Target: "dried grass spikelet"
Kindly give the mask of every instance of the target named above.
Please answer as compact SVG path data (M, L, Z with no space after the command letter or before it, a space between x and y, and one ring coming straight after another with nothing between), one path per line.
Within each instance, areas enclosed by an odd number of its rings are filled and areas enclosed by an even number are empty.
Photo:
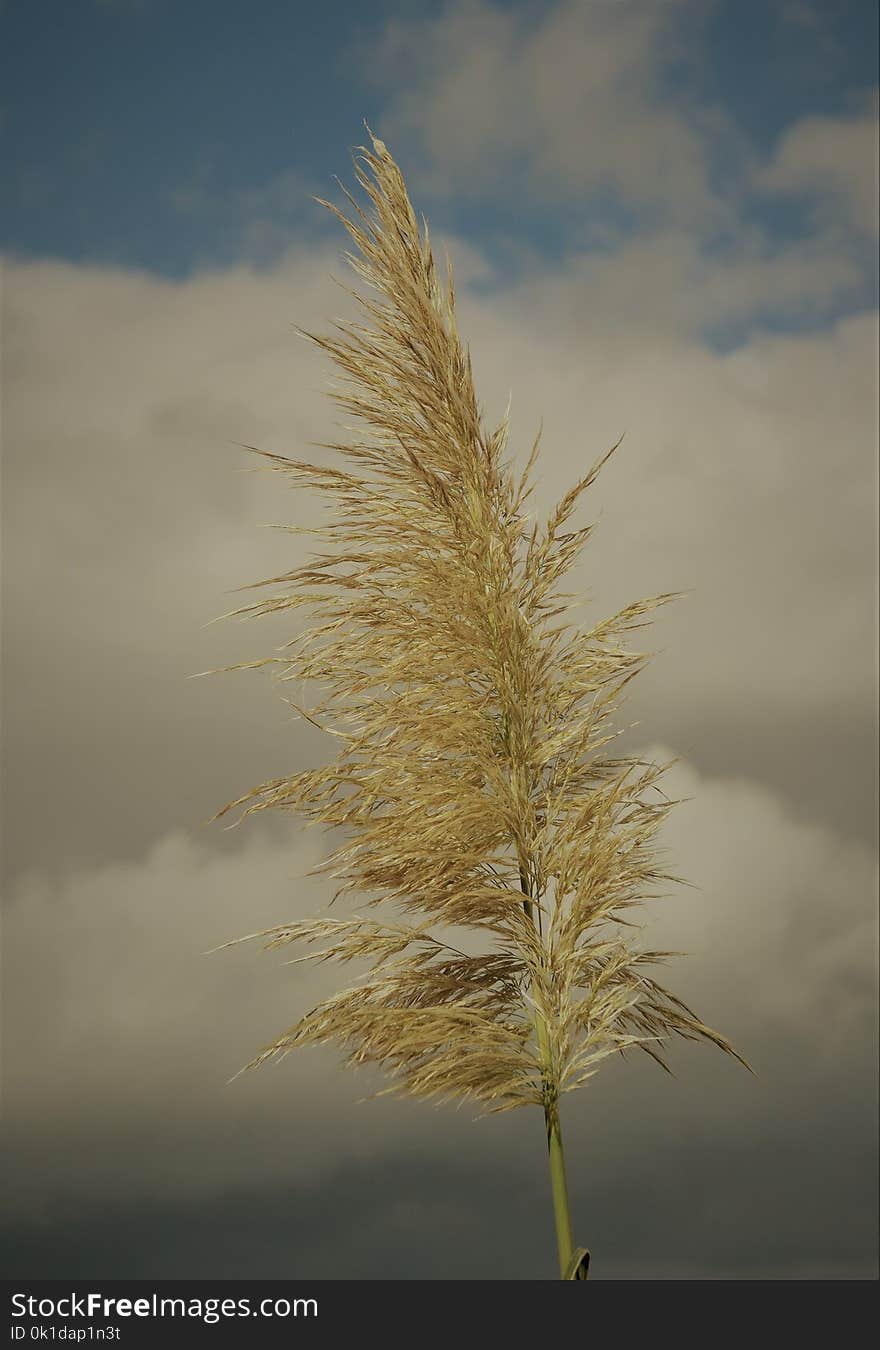
M311 605L320 622L262 664L281 664L280 680L317 681L328 689L326 700L302 714L319 724L332 715L340 752L330 765L262 784L219 811L281 808L348 831L350 842L317 868L343 880L335 895L369 893L368 907L393 902L393 920L358 917L299 921L258 934L269 947L300 943L308 960L373 962L366 977L316 1007L261 1051L253 1065L307 1043L340 1042L353 1064L377 1063L390 1072L393 1090L427 1097L476 1099L488 1112L537 1104L553 1119L559 1095L585 1083L605 1057L636 1046L665 1067L664 1044L672 1037L707 1040L740 1059L727 1041L645 972L671 953L635 950L623 935L626 912L673 878L659 868L652 847L657 828L673 804L656 787L665 767L607 755L610 715L647 655L626 650L620 639L672 595L639 601L585 632L555 621L571 607L557 585L577 558L593 527L565 529L576 505L614 449L607 451L563 498L542 530L523 514L540 436L518 481L505 461L507 420L489 435L482 429L468 352L457 336L451 267L445 290L437 279L425 221L421 234L400 171L383 143L372 136L355 172L374 209L369 213L347 192L354 218L321 201L343 222L359 252L347 257L372 294L357 297L365 322L336 324L336 337L305 335L333 359L345 382L334 400L364 428L363 438L332 447L347 461L347 469L318 466L247 447L298 486L318 488L335 498L339 514L332 526L314 531L334 546L307 565L259 584L282 590L233 613L256 615ZM480 955L447 944L449 926L462 926L485 942Z

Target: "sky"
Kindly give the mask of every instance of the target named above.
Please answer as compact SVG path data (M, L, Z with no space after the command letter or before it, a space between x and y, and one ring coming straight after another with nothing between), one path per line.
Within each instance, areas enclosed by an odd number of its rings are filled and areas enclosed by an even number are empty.
M535 511L544 515L600 452L626 433L582 511L601 523L571 581L597 618L656 590L692 592L657 615L650 644L657 653L625 705L624 745L652 757L679 755L667 789L682 799L663 835L678 872L694 884L645 910L649 945L683 950L668 983L749 1058L755 1078L708 1046L673 1050L674 1078L631 1058L610 1063L562 1108L576 1240L592 1249L591 1279L877 1279L877 6L870 0L570 0L542 3L258 4L195 0L8 0L0 7L2 176L3 1144L8 1179L0 1215L0 1262L7 1275L35 1278L554 1278L555 1255L542 1119L525 1110L475 1122L477 1110L363 1096L382 1083L315 1049L228 1082L260 1047L333 988L337 972L293 967L249 944L204 954L238 935L323 911L330 892L308 872L332 844L290 817L205 824L218 807L258 783L328 761L327 737L291 715L262 671L189 679L195 672L267 655L291 634L281 619L208 624L242 600L233 590L306 560L298 537L262 527L313 523L315 506L252 468L236 441L295 456L337 432L324 359L293 328L320 332L350 310L342 228L312 197L339 201L367 120L401 165L414 203L456 265L459 319L488 425L512 402L511 454L521 467L544 420Z

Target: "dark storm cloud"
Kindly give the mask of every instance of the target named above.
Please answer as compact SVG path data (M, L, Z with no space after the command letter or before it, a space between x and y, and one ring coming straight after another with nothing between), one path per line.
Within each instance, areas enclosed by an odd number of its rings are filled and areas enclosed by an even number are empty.
M553 1279L552 1221L538 1149L531 1149L529 1169L503 1161L492 1167L427 1150L403 1160L387 1156L368 1164L344 1165L313 1186L283 1180L230 1195L219 1191L195 1205L164 1197L131 1204L121 1197L102 1204L85 1200L62 1208L49 1223L31 1222L0 1228L3 1267L9 1278L54 1274L68 1278L355 1279ZM809 1149L790 1149L785 1141L725 1154L720 1185L718 1151L658 1145L652 1136L647 1153L625 1176L575 1178L571 1197L584 1239L593 1244L593 1279L870 1279L874 1274L873 1158L865 1151L829 1157L820 1137ZM845 1228L830 1227L822 1216L845 1206L852 1219ZM802 1173L816 1178L810 1189L799 1183Z

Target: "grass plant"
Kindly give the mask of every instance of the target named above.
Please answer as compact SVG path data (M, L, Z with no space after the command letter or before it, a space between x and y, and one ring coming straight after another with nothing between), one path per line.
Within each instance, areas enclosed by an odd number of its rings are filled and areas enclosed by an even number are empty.
M381 1065L393 1091L440 1099L470 1098L488 1113L533 1106L544 1112L561 1277L586 1278L589 1257L573 1240L560 1118L561 1097L585 1084L609 1056L639 1049L664 1068L670 1038L708 1041L741 1061L734 1048L650 973L672 953L637 949L631 911L675 880L658 862L655 834L673 804L658 785L666 766L612 754L613 718L626 686L649 658L624 642L671 593L641 600L583 630L570 621L572 596L558 589L594 528L568 526L576 507L617 445L601 454L541 524L526 512L541 434L519 476L505 459L509 420L486 432L475 393L470 356L457 333L452 267L440 285L424 220L419 227L401 172L382 141L371 134L355 165L365 204L346 191L352 215L321 201L345 225L357 251L346 255L368 292L357 293L360 322L337 322L333 336L305 335L333 360L341 380L333 399L356 424L345 443L325 445L339 460L317 465L247 446L294 485L327 493L338 512L332 523L310 531L329 546L303 566L256 584L273 592L232 613L253 616L308 607L314 624L257 666L274 665L280 681L318 683L326 697L300 713L336 738L338 753L332 763L260 784L217 812L283 810L343 831L346 842L317 867L341 883L332 897L365 896L357 914L296 920L255 935L271 950L294 943L310 961L366 962L366 972L283 1031L252 1060L253 1067L308 1043L337 1043L353 1065Z

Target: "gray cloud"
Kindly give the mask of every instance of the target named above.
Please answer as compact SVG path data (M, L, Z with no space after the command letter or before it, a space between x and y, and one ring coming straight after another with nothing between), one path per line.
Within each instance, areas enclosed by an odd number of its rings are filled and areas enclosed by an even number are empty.
M266 474L238 472L250 459L227 442L238 439L294 453L335 432L322 387L327 374L289 324L319 329L344 306L326 274L343 270L328 254L298 250L272 273L213 272L176 285L116 271L47 264L7 267L4 482L7 867L130 855L176 824L194 825L243 788L298 766L317 751L317 734L295 722L253 674L187 681L192 672L264 655L292 631L285 622L202 624L249 598L229 591L294 565L303 547L298 537L256 527L265 522L308 524L317 509ZM616 274L571 267L567 283L541 273L493 299L461 298L462 328L472 341L478 384L491 417L499 416L513 387L513 447L520 461L543 415L545 452L535 507L545 511L594 456L626 430L627 438L584 511L602 509L602 525L572 585L592 590L591 613L653 590L697 586L698 592L659 619L654 643L669 648L643 678L637 711L659 733L674 725L698 763L722 763L732 727L745 728L751 747L747 773L800 797L803 774L779 754L781 733L823 749L843 717L855 756L834 756L823 801L815 790L804 809L840 820L838 781L863 783L856 796L870 808L873 771L863 755L872 733L873 483L876 317L858 315L810 337L760 337L725 358L701 348L673 312L661 341L670 259L663 243L640 256L645 308L615 315Z
M540 1122L535 1112L473 1122L473 1112L384 1099L358 1104L382 1079L340 1070L333 1052L305 1052L228 1084L226 1080L266 1040L336 985L340 973L287 965L250 943L205 957L204 949L234 936L321 909L327 886L303 875L323 854L318 833L294 829L280 842L259 822L246 822L227 856L177 830L136 861L76 871L60 886L35 869L15 888L6 919L8 1037L4 1070L8 1234L18 1233L10 1270L72 1273L63 1239L81 1246L75 1274L282 1273L284 1264L303 1275L549 1275L552 1254ZM608 1065L587 1089L566 1099L565 1121L578 1220L608 1279L645 1274L741 1277L753 1268L776 1276L869 1274L875 1256L869 1203L875 1104L865 1091L875 1050L874 901L876 862L870 851L823 828L796 823L779 800L753 783L704 778L681 764L668 775L669 793L693 798L673 813L664 839L677 869L699 887L649 906L642 942L689 950L667 973L669 985L729 1035L756 1066L757 1080L707 1048L682 1047L674 1056L675 1080L642 1059ZM107 1235L114 1224L136 1231L113 1257ZM194 1241L191 1214L215 1216ZM667 747L647 747L649 757L667 758Z

